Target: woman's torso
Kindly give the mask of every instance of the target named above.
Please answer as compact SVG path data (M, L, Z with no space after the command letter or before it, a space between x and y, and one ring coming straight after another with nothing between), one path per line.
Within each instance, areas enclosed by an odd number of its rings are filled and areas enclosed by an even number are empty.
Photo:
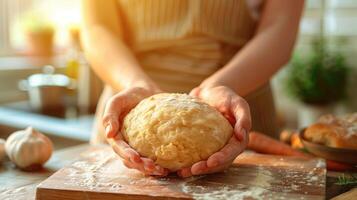
M187 92L194 87L198 86L203 80L220 68L252 38L256 27L256 22L253 18L245 0L118 0L118 8L120 13L122 34L124 40L135 54L143 68L151 78L155 80L163 90L171 92Z

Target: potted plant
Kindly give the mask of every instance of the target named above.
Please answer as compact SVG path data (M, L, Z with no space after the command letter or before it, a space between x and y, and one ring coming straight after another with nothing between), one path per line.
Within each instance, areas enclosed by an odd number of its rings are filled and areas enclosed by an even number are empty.
M53 46L54 28L52 24L46 18L42 16L37 14L29 13L23 18L22 24L25 35L27 46L27 50L29 55L40 56L44 56L48 57L52 55L53 51L52 52Z
M298 110L298 119L299 127L304 127L316 121L321 115L333 112L337 104L345 97L346 93L348 66L346 65L344 57L338 52L333 52L327 49L325 41L323 38L319 37L314 40L312 44L312 52L305 58L295 55L292 60L288 68L287 77L285 87L288 94L302 102L302 106Z

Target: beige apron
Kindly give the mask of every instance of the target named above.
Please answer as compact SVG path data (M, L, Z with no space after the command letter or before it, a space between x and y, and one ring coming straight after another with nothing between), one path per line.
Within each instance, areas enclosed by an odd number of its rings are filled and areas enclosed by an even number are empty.
M188 92L195 87L199 86L201 82L227 63L253 36L255 30L256 22L251 16L244 0L197 0L193 1L187 0L119 0L119 7L122 18L126 20L123 24L123 39L133 51L145 72L166 92ZM244 97L250 105L252 116L253 129L277 137L276 119L273 99L269 83L267 84L251 94ZM106 86L98 104L91 143L105 142L104 131L101 121L105 103L115 93L110 86Z

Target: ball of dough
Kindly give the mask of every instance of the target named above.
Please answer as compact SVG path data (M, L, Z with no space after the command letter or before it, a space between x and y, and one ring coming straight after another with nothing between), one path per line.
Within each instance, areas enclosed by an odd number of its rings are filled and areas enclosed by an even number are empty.
M207 159L208 157L222 148L227 142L232 135L233 129L228 120L215 109L207 104L200 101L186 94L176 94L162 93L147 98L143 100L133 109L128 114L124 119L122 132L126 141L139 153L143 156L153 159L157 164L172 171L176 171L182 168L190 166L199 161Z

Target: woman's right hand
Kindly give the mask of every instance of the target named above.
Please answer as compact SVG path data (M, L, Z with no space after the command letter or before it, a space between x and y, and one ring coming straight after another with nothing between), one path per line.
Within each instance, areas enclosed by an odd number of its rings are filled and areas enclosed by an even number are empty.
M150 89L142 87L133 87L124 90L115 95L107 102L104 113L103 118L103 124L105 129L105 133L108 138L113 138L116 144L112 146L114 150L122 159L125 166L129 168L136 169L148 175L164 176L168 174L168 170L158 165L155 165L154 161L148 158L142 157L132 148L125 142L123 137L120 131L124 118L132 108L133 108L142 100L147 97L157 93L162 92L157 88Z

